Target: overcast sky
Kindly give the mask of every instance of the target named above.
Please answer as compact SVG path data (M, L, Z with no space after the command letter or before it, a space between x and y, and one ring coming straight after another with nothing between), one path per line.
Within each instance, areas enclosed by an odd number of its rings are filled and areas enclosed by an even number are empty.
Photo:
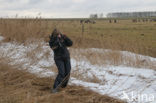
M90 14L97 13L103 13L104 15L110 12L122 12L141 11L156 11L156 0L0 0L0 17L7 17L7 16L11 17L15 17L16 14L18 14L18 17L26 16L33 17L39 16L46 17L52 18L50 17L57 18L72 18L89 17Z

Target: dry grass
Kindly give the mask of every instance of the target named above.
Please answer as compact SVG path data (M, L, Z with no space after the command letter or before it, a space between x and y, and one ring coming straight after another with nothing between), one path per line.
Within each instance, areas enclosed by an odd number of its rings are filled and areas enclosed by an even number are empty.
M102 49L98 49L98 48L96 49L70 49L71 56L78 61L86 60L90 62L91 64L96 65L102 65L106 66L109 65L120 66L124 66L140 68L147 68L156 70L156 61L153 61L148 58L145 57L140 55L128 53L127 51L125 54L123 52L117 51L108 50Z
M142 22L134 23L130 20L132 19L124 20L118 20L118 23L109 23L107 19L97 20L96 19L96 24L85 24L84 27L84 32L83 36L81 31L82 25L80 24L78 19L57 20L35 19L0 19L0 33L1 33L8 39L5 41L16 40L23 43L24 42L29 38L44 38L45 41L48 41L48 37L49 35L55 27L59 28L61 31L71 37L74 41L74 47L82 48L83 47L92 47L109 49L118 50L122 50L131 51L140 54L148 55L151 56L156 57L156 34L155 36L156 30L156 23L154 22L148 22L144 23Z
M25 71L19 70L17 70L17 68L10 67L9 65L2 63L0 63L0 103L63 103L61 102L66 103L123 103L122 101L105 96L100 95L92 91L84 89L83 87L77 86L68 86L66 89L62 90L61 91L61 92L56 94L52 94L49 92L53 82L54 82L52 78L40 78L33 75Z

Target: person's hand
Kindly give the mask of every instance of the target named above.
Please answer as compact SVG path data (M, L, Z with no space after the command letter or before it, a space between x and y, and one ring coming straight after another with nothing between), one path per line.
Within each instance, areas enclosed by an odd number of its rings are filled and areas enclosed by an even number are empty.
M57 46L50 48L53 50L59 47Z
M58 38L61 38L61 36L62 35L58 34Z
M64 39L67 37L64 33L63 38Z

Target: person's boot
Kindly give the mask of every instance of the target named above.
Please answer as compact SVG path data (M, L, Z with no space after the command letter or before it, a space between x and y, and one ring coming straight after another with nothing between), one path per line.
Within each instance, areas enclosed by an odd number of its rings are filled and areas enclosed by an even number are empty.
M58 89L53 89L52 88L51 93L58 93L59 92Z

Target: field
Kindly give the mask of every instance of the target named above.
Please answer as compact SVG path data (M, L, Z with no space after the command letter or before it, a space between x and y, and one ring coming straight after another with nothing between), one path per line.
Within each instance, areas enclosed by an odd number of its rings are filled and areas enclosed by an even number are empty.
M84 24L84 33L82 28L82 24L80 24L80 19L60 19L62 20L52 19L0 19L0 31L3 36L7 37L9 41L12 40L16 40L23 43L29 38L44 38L45 42L49 40L49 34L51 34L52 30L57 27L61 31L70 37L74 40L74 47L89 48L102 48L109 49L126 51L130 51L139 54L147 55L149 56L156 57L156 22L132 22L132 19L121 19L117 20L117 23L109 23L109 19L99 19L95 20L97 24Z
M117 19L117 23L110 23L110 19L94 19L95 24L89 23L80 23L80 19L43 19L39 18L33 19L5 19L1 18L0 21L0 103L52 103L50 102L58 103L62 103L62 101L69 103L121 103L125 101L129 103L139 103L137 102L145 103L145 101L155 103L156 99L150 101L148 98L139 99L137 95L131 100L126 100L122 98L124 90L129 95L133 92L141 94L147 94L147 98L150 94L156 98L156 26L156 22L152 21L144 22L132 22L132 19ZM53 59L54 55L48 44L49 36L54 28L58 28L63 34L65 34L73 40L74 44L69 50L71 55L71 64L72 68L70 81L68 87L57 94L52 94L49 92L57 73L57 69Z

